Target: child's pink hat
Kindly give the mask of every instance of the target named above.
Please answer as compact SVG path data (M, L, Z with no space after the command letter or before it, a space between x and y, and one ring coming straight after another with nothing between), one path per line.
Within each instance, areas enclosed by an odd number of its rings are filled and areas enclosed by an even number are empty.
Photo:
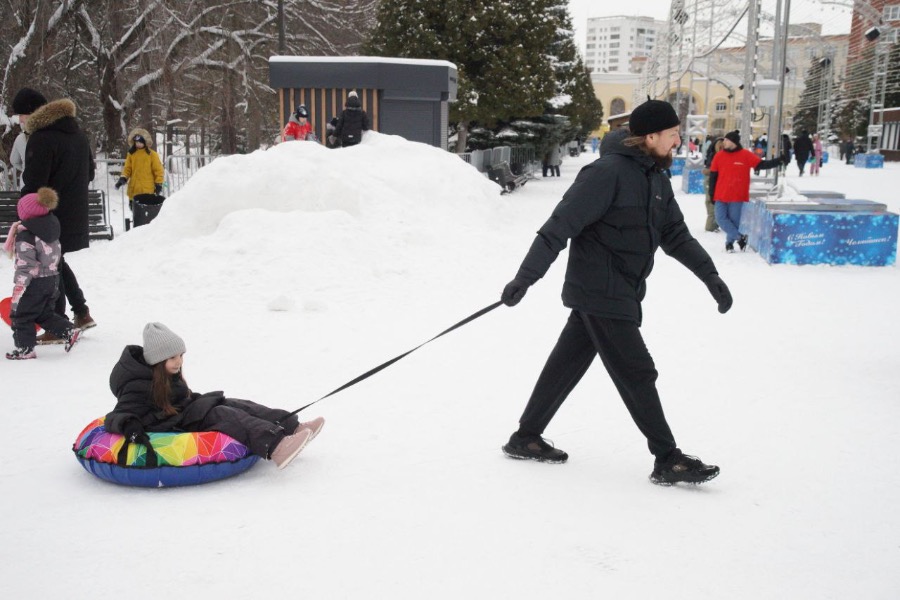
M29 193L22 197L18 202L17 207L18 215L21 220L25 220L46 215L58 206L58 194L51 188L47 187L43 187L38 189L37 193Z

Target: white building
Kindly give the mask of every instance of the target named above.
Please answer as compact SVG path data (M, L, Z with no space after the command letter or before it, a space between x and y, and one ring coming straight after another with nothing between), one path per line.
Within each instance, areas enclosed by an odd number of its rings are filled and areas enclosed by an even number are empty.
M584 63L591 72L600 73L632 72L635 67L644 63L633 59L650 56L655 45L664 41L667 22L647 17L623 16L587 18L586 45L584 55Z

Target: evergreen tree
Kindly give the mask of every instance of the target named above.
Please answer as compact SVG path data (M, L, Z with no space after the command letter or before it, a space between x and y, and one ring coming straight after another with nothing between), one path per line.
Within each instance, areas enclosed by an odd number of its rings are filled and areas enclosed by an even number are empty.
M458 150L464 150L470 122L476 122L491 128L516 116L541 114L545 102L554 95L553 71L545 55L555 32L555 21L547 15L547 7L554 0L383 0L378 10L376 25L370 35L366 50L374 55L447 60L455 64L458 70L458 99L451 107L451 120L458 122Z
M804 129L810 132L816 132L819 118L819 104L821 92L828 84L826 77L827 70L820 57L812 57L811 65L807 72L804 90L796 106L793 121L793 127L795 136Z
M604 113L602 104L595 94L589 71L585 66L575 44L574 33L567 2L558 0L548 8L548 14L556 21L556 33L549 49L549 54L556 82L556 94L553 107L548 107L552 113L565 115L578 130L574 137L584 138L601 125Z

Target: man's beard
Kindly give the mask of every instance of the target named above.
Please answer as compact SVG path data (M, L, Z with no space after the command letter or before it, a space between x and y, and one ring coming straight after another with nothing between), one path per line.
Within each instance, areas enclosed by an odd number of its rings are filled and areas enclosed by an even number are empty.
M667 152L664 156L660 156L655 153L652 150L650 154L658 168L664 170L670 168L673 162L673 157L671 151Z

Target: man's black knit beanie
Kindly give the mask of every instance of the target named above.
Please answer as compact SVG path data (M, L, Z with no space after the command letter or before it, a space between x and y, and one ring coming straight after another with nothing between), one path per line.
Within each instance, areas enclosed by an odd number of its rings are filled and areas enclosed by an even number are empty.
M634 136L641 136L662 131L679 125L680 121L673 107L667 102L656 100L648 100L634 109L629 117L629 129Z

